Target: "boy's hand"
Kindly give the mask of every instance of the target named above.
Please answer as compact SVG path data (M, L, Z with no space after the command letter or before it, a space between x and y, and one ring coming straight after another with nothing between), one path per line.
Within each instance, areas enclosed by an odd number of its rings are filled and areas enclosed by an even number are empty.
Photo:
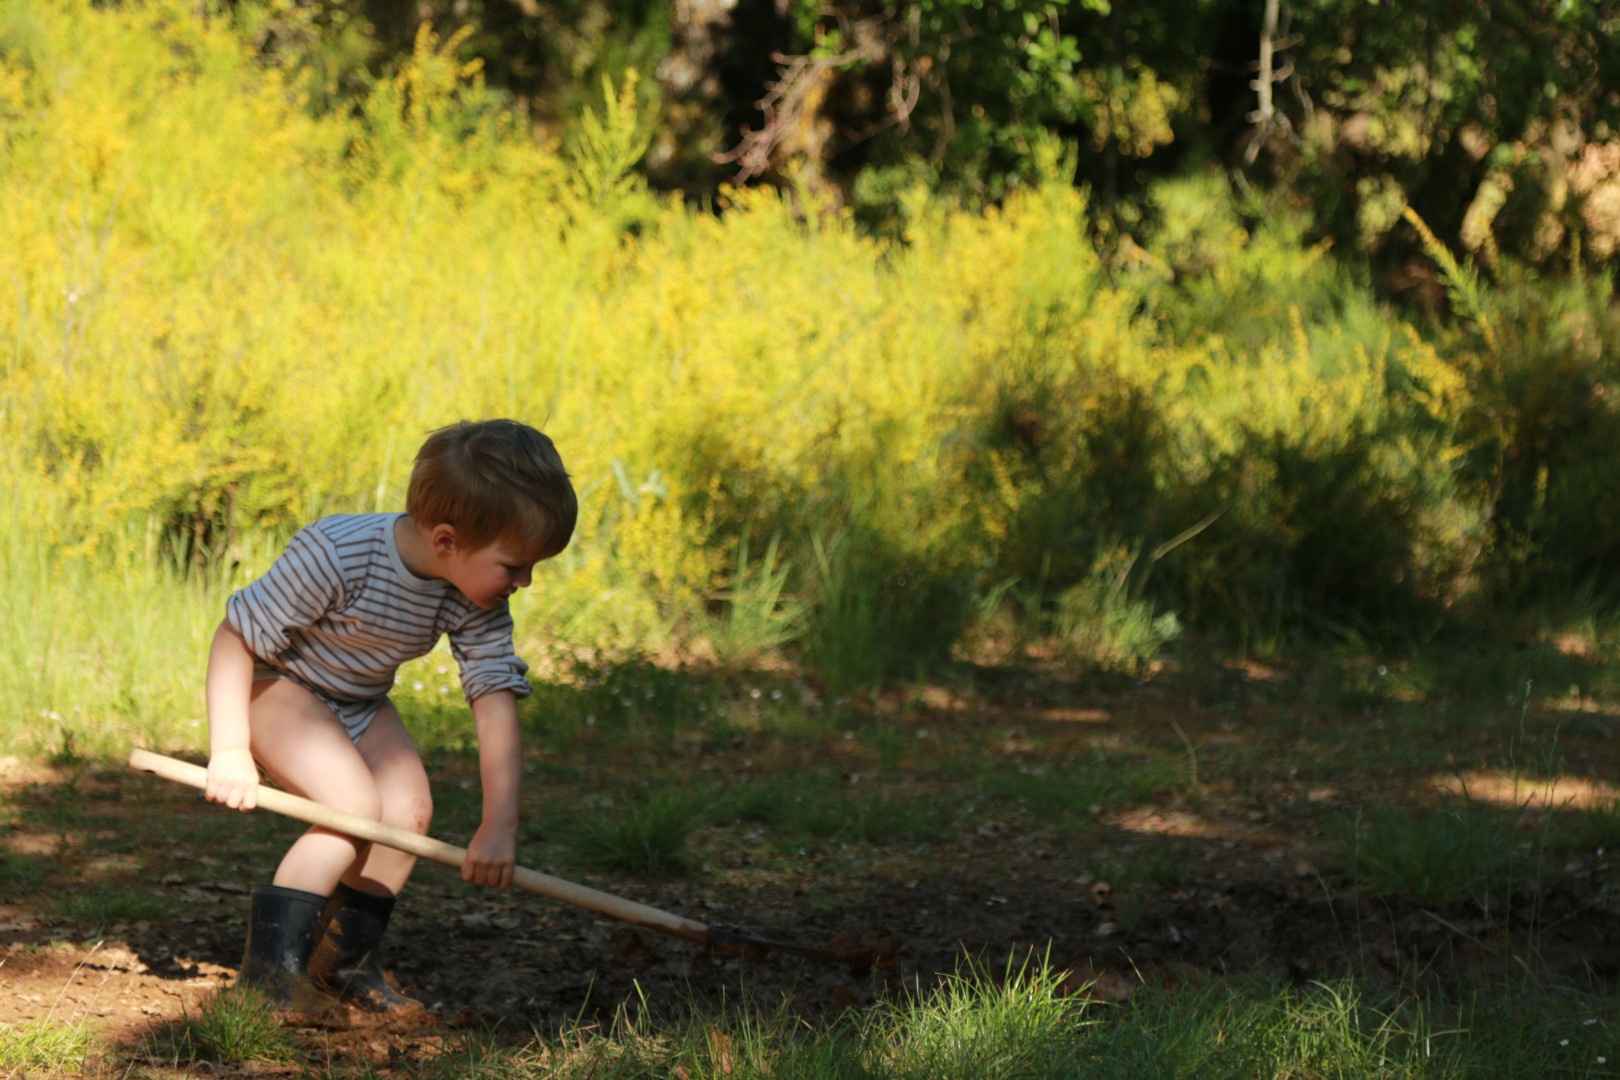
M259 771L250 751L244 749L220 750L210 756L208 765L205 793L207 799L243 811L251 811L256 807Z
M486 822L481 824L470 844L461 867L461 878L470 883L503 889L511 885L515 863L515 827L495 825Z

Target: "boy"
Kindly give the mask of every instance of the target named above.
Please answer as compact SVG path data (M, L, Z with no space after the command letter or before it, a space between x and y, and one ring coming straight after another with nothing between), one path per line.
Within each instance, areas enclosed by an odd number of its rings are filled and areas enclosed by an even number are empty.
M430 826L431 798L423 763L388 695L400 663L424 655L447 632L476 725L484 812L462 868L463 880L498 888L509 886L514 866L521 757L515 701L528 694L527 665L514 654L507 598L530 583L534 565L564 550L576 525L577 499L556 449L548 437L514 420L460 423L432 432L415 458L404 514L336 515L302 529L265 575L230 597L207 662L207 702L211 745L205 796L234 809L254 809L260 768L284 789L339 809L424 834ZM335 997L378 1012L417 1007L383 977L379 947L396 899L414 866L415 857L316 827L295 840L269 884L252 887L248 936L238 984L259 987L281 1008L318 1013Z

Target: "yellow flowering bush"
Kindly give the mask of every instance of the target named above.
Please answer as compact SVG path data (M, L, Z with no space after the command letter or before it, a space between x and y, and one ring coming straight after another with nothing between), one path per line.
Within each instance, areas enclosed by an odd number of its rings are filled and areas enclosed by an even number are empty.
M457 55L458 35L424 28L412 58L353 114L314 114L279 72L259 63L223 10L200 16L191 0L0 4L0 487L15 505L50 505L30 536L56 559L126 567L160 553L229 582L252 574L274 538L319 513L399 507L415 447L428 430L463 417L513 415L556 438L583 494L579 538L524 609L531 624L583 644L651 648L695 642L724 601L743 536L780 539L795 602L838 580L875 597L873 607L822 605L875 618L926 610L932 651L947 647L974 600L1016 580L1030 615L1049 614L1059 593L1125 565L1134 597L1150 577L1188 617L1276 618L1275 594L1378 609L1387 593L1436 595L1482 535L1480 489L1458 484L1458 459L1485 440L1465 420L1482 414L1455 339L1431 338L1389 316L1288 226L1251 228L1192 188L1165 202L1167 249L1109 261L1089 238L1085 196L1062 182L1015 191L997 208L972 214L918 193L901 243L863 236L848 213L765 188L729 191L717 214L652 194L630 171L648 136L634 110L633 80L611 87L565 147L538 145ZM1357 544L1388 565L1333 560Z

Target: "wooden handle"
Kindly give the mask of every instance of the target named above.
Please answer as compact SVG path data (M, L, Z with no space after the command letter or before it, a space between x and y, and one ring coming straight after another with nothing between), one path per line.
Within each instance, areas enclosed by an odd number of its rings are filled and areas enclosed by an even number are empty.
M338 810L278 789L259 785L257 805L272 812L356 838L403 851L459 870L467 850L435 839ZM513 884L520 889L652 930L702 944L710 942L708 925L520 866L514 869ZM206 789L206 768L139 748L130 752L129 767L201 790Z

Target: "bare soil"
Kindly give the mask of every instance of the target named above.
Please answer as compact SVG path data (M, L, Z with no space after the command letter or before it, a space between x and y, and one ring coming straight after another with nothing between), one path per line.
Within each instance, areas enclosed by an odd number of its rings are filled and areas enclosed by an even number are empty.
M473 889L439 866L420 867L396 914L388 964L398 985L430 1007L424 1015L386 1021L357 1014L297 1035L311 1053L377 1070L430 1057L470 1030L522 1038L610 1018L619 1004L641 1000L666 1013L744 993L774 1005L784 994L812 1024L979 960L993 971L1029 952L1068 972L1073 991L1126 1001L1143 979L1173 984L1239 974L1294 983L1351 974L1374 985L1468 987L1527 971L1573 985L1611 988L1620 974L1619 881L1607 850L1567 851L1507 892L1428 905L1358 892L1326 841L1370 797L1434 798L1417 776L1347 767L1330 789L1277 772L1257 781L1216 781L1102 813L1083 828L1063 829L983 800L953 808L963 823L948 842L883 847L827 844L784 854L747 829L707 830L694 840L701 866L681 879L655 881L601 877L590 884L707 923L794 943L848 950L854 964L782 956L728 957L530 895ZM240 957L249 883L256 872L213 839L199 852L187 823L219 812L185 791L108 763L71 780L117 814L55 832L22 824L0 834L5 851L48 857L57 868L34 887L0 886L0 1026L38 1019L91 1020L108 1074L166 1065L151 1053L153 1034L190 1016L231 981ZM1209 761L1242 717L1148 685L1088 703L1036 706L989 702L971 712L947 701L893 712L893 721L943 740L954 725L997 725L1051 750L1052 724L1084 728L1076 740L1186 737ZM137 877L168 902L162 918L95 928L56 914L63 890L86 888L96 867ZM63 771L10 759L0 765L0 805L47 802ZM763 768L771 744L702 751L692 770L721 776ZM1598 737L1583 754L1585 782L1612 791L1615 763ZM1153 872L1109 880L1151 848ZM120 821L151 839L133 851L118 843ZM918 778L916 798L965 798ZM1532 837L1538 807L1520 804L1520 825ZM776 767L791 768L793 750L774 747ZM1101 715L1083 725L1050 710Z

